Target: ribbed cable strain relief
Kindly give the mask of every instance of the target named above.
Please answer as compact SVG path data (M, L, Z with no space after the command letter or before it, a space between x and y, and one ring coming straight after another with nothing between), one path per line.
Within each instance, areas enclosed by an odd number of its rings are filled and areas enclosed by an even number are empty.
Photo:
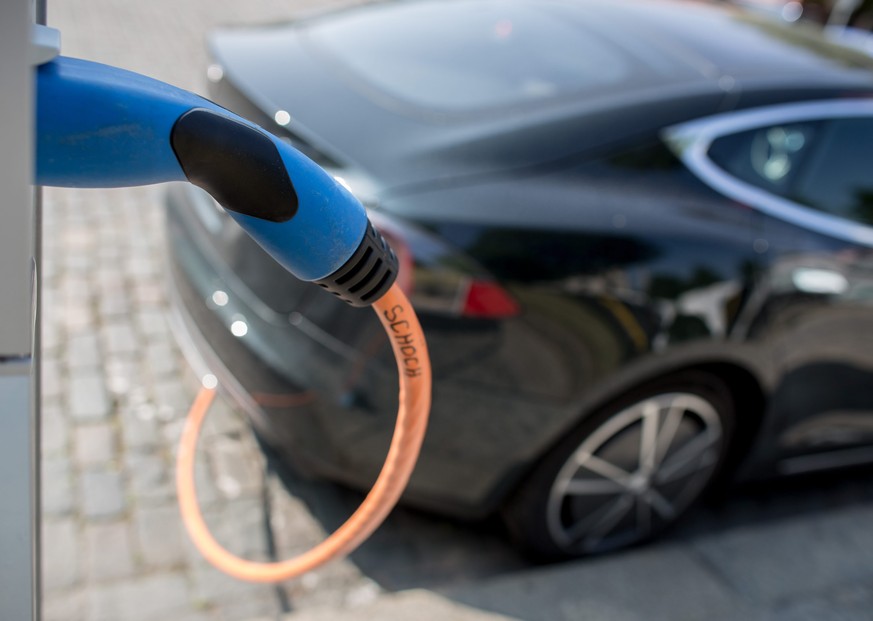
M343 266L329 276L313 282L354 307L364 307L372 304L387 292L396 279L398 270L398 261L394 252L378 231L368 222L367 230L359 247Z

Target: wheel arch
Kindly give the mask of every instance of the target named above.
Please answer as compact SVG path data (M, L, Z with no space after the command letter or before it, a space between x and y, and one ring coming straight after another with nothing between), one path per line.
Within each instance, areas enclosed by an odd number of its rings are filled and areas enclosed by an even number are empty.
M554 531L554 520L565 521L555 513L563 513L567 506L561 498L560 507L554 506L551 494L557 477L562 476L579 442L597 436L602 426L619 416L619 425L630 415L640 416L636 404L655 395L668 395L686 390L699 395L719 410L722 427L729 434L714 437L728 440L727 452L703 465L695 477L703 476L700 486L692 489L690 497L682 490L676 498L680 503L676 512L667 504L671 514L665 514L660 525L655 525L650 516L641 527L636 523L624 526L618 540L606 544L608 549L645 542L673 525L701 498L725 490L751 444L762 421L765 393L754 374L742 366L719 361L710 361L668 369L640 380L588 407L556 441L540 454L518 478L500 506L500 514L509 533L534 559L551 560L602 551L594 549L584 550L588 539L562 540ZM607 492L616 496L607 516L618 506L619 518L628 510L627 502L649 504L649 516L656 504L648 500L633 500L635 493L649 493L619 489ZM599 545L607 530L597 536L595 526L593 546ZM648 490L650 474L643 474L643 490ZM707 474L708 463L713 466ZM627 484L634 478L628 475ZM610 523L610 530L618 523Z
M728 448L728 454L721 472L711 484L712 491L721 491L728 485L752 446L762 424L765 410L766 398L762 384L751 371L741 365L725 362L714 362L696 366L692 369L709 374L723 382L730 394L734 411L734 433Z

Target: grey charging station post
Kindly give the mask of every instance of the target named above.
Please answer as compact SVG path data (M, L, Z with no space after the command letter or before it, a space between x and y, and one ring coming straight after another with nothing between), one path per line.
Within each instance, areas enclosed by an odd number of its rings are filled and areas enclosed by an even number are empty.
M0 3L0 180L0 343L0 618L7 620L36 620L40 618L39 556L39 432L38 365L34 360L34 353L38 352L38 318L36 297L36 259L39 254L39 200L31 184L33 173L33 74L34 50L31 41L34 22L43 22L44 2L25 0L5 0Z

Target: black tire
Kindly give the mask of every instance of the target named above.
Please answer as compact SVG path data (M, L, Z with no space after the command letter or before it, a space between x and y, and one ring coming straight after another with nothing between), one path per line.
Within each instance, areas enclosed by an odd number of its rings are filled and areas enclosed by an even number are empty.
M589 417L540 461L504 507L503 517L514 540L536 560L551 561L611 551L652 539L679 520L701 496L725 463L734 429L734 410L730 392L723 383L709 374L687 371L640 387Z

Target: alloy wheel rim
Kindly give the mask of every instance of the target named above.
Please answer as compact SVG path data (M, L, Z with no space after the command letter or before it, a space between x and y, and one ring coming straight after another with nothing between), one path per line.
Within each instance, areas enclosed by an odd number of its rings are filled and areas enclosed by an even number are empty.
M568 458L556 477L549 494L547 510L547 527L554 542L568 552L589 553L618 548L645 539L657 529L673 521L697 496L712 476L719 461L723 432L720 418L714 407L704 398L692 393L672 392L653 396L638 402L612 416L592 432Z

